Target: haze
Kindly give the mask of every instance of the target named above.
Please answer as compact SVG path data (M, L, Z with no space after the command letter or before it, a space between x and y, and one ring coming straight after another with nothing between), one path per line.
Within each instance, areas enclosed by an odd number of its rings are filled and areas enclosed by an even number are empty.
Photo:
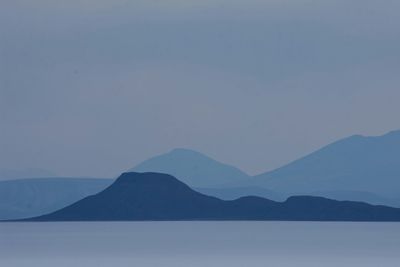
M3 0L0 4L0 169L44 168L63 176L87 176L114 177L145 159L178 147L195 149L254 174L275 168L340 138L355 134L378 135L399 128L400 100L400 32L399 1L356 0L352 1L260 1L256 0L244 1L122 1L53 1Z

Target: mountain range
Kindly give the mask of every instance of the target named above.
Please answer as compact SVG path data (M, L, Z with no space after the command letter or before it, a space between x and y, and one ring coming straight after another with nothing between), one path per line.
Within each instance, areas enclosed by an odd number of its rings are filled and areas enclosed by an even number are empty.
M270 198L276 200L281 200L294 195L312 195L332 198L338 200L351 200L400 207L400 131L394 131L381 136L371 137L356 135L335 142L273 171L260 174L252 177L232 166L218 162L200 153L186 149L177 149L165 154L145 161L129 171L146 172L152 171L171 174L201 192L208 193L226 199L248 195L253 195Z
M87 197L69 206L55 212L23 221L151 221L202 220L274 220L297 221L400 221L400 209L378 206L357 202L331 200L319 197L299 196L290 198L284 202L277 202L257 197L245 197L230 201L224 201L217 198L204 195L193 190L187 185L170 175L157 173L124 173L110 186L100 193Z
M177 178L198 192L225 200L233 200L246 196L257 196L276 201L283 201L294 195L306 195L323 197L338 200L346 200L366 202L372 204L400 207L400 131L394 131L382 136L368 137L358 135L340 140L306 156L273 171L264 173L253 177L234 167L217 161L198 152L187 149L176 149L162 155L147 160L128 171L145 172L157 172L169 174ZM104 189L112 183L113 179L62 178L54 177L48 178L0 181L0 219L15 219L35 216L57 210ZM12 173L27 173L24 171Z
M329 145L311 154L273 171L258 175L252 179L251 184L255 186L260 186L268 189L286 194L312 194L315 192L333 191L361 192L368 193L390 199L400 198L400 131L394 131L385 135L376 137L367 137L359 135L349 137Z

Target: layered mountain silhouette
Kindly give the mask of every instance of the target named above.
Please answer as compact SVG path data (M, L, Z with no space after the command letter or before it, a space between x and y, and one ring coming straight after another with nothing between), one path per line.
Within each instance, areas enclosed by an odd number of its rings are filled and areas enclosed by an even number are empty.
M237 168L220 162L209 157L199 152L188 149L178 148L167 153L148 159L127 172L154 172L170 174L194 189L199 192L226 200L231 200L250 195L258 196L274 200L282 200L286 199L284 195L265 188L249 185L249 181L251 180L251 176Z
M25 218L42 215L65 207L83 198L97 193L103 190L111 184L114 180L110 179L78 178L33 178L31 179L12 180L6 181L0 181L0 220Z
M123 221L152 220L156 221L171 220L281 220L304 221L400 221L400 209L371 205L363 203L346 201L336 201L318 197L309 197L305 196L293 197L281 203L257 197L245 197L232 201L224 201L217 198L204 195L193 190L188 186L170 175L157 173L124 173L110 186L103 191L95 195L87 197L65 208L47 215L30 219L26 221Z
M193 150L185 149L174 149L168 153L149 159L138 165L129 171L136 172L153 172L166 173L172 175L192 187L204 187L208 188L221 187L225 187L232 183L246 182L249 176L239 169L229 165L221 163L211 158Z
M288 194L312 194L316 193L323 194L326 192L331 195L335 192L341 192L346 191L348 196L350 192L358 192L358 197L362 197L362 194L370 194L368 198L372 198L371 194L377 196L390 199L399 198L400 194L400 131L394 131L385 135L376 137L367 137L358 135L338 141L319 150L307 156L271 172L264 173L254 178L252 184L256 186L261 186L277 192Z
M206 195L213 196L219 198L223 200L234 200L242 197L249 196L257 196L265 198L276 201L282 201L288 198L288 196L261 187L241 186L243 187L229 187L222 188L218 187L214 188L192 188L196 191L202 193Z
M84 198L90 195L96 194L112 184L115 179L85 178L75 178L71 177L65 178L54 177L52 178L35 178L0 181L0 220L7 220L27 218L41 215L58 210ZM279 194L266 189L253 187L228 187L226 188L195 188L196 191L226 200L231 200L250 195L262 196L269 199L280 201L287 199Z
M265 173L252 177L236 168L223 164L195 151L184 149L176 149L166 154L149 159L131 170L141 172L149 171L167 173L176 177L190 186L201 192L226 199L231 199L248 195L253 195L270 198L276 200L281 200L294 195L312 195L331 198L337 200L347 200L367 202L373 204L386 205L400 207L400 143L400 131L394 131L385 135L376 137L368 137L357 135L337 141L309 155L273 171Z
M345 200L365 202L372 204L400 207L400 131L395 131L385 135L376 137L353 136L334 143L274 171L251 177L238 169L212 159L198 152L186 149L176 149L166 154L147 160L133 169L142 172L151 171L171 174L201 193L217 197L224 200L232 200L246 196L257 196L277 201L282 201L293 195L309 195L338 200ZM95 194L101 191L111 184L114 180L74 178L31 178L22 180L0 181L0 219L15 219L31 217L51 212L71 204L87 196ZM3 178L11 179L21 177L30 177L35 174L50 175L51 173L41 170L30 170L18 171L2 170Z

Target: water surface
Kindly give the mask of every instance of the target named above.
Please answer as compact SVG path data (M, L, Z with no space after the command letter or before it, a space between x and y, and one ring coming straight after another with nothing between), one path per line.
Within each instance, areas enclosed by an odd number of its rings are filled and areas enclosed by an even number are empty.
M400 223L325 223L303 222L134 222L76 223L0 223L0 266L14 267L25 266L33 267L76 266L93 266L178 267L217 266L248 267L252 266L293 267L349 266L354 267L397 266L400 261Z

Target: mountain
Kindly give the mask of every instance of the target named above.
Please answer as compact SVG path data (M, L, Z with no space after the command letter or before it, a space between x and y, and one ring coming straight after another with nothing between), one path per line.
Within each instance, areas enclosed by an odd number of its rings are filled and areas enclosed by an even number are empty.
M281 201L286 200L288 196L260 187L228 187L224 188L192 188L196 191L206 195L213 196L219 198L223 200L234 200L242 197L249 196L256 196L276 201Z
M25 218L42 215L59 209L67 206L83 198L101 191L111 184L114 180L108 179L82 178L33 178L31 179L12 180L6 181L0 181L0 220Z
M315 192L349 191L366 192L371 193L386 198L399 198L400 194L400 131L394 131L382 136L374 137L368 137L357 135L339 141L329 145L305 157L273 171L256 176L251 183L254 186L259 186L282 193L289 194L307 194Z
M196 151L185 149L174 149L168 153L149 159L138 165L129 171L136 172L153 172L166 173L176 177L176 178L192 187L225 187L227 184L235 182L235 183L244 182L249 179L249 176L237 168L216 161Z
M148 171L168 173L178 178L199 192L226 200L232 200L249 195L262 197L277 201L281 201L293 195L309 195L338 200L345 200L366 202L372 204L400 207L400 131L396 131L377 137L366 137L358 135L338 141L272 172L268 172L254 177L250 177L238 169L214 160L197 152L185 149L176 149L166 154L147 160L133 169L142 172ZM51 176L51 172L35 169L30 169L19 171L2 169L0 173L0 178L16 179L22 177L26 177L31 179L7 181L0 181L0 219L15 219L36 216L60 209L85 197L99 192L111 184L113 180L74 178L45 178L33 179L34 175Z
M344 190L340 191L319 191L321 192L316 191L308 194L314 196L319 196L331 199L338 200L346 200L353 201L364 202L375 205L380 205L389 206L393 207L400 208L400 199L395 199L385 198L375 194L367 192L357 191L347 191Z
M400 184L400 131L395 131L383 136L377 137L367 137L356 135L331 144L307 156L276 170L252 177L234 167L216 161L198 152L186 149L175 149L168 153L147 160L129 171L138 172L157 172L171 174L200 192L228 200L250 195L258 196L280 201L294 195L311 195L325 197L337 200L346 200L367 202L373 204L400 207L400 193L398 189Z
M0 220L15 219L19 219L42 215L59 209L67 206L90 195L95 194L103 190L110 185L113 181L112 179L84 178L31 178L29 179L21 179L4 181L0 181ZM278 201L286 199L285 197L277 193L263 188L251 187L228 187L226 188L196 188L196 191L208 195L217 197L226 200L231 200L250 195L263 197Z
M29 168L20 170L8 169L0 169L0 180L22 179L28 178L41 177L53 177L57 176L53 173L49 171L43 169L35 168Z
M232 201L224 201L217 198L204 195L193 190L188 186L170 175L157 173L124 173L110 186L103 191L95 195L87 197L69 206L55 212L38 217L24 220L25 221L134 221L193 220L270 220L313 221L400 221L400 209L378 206L374 206L360 202L336 201L318 197L309 197L305 196L293 197L281 203L257 197L245 197Z

